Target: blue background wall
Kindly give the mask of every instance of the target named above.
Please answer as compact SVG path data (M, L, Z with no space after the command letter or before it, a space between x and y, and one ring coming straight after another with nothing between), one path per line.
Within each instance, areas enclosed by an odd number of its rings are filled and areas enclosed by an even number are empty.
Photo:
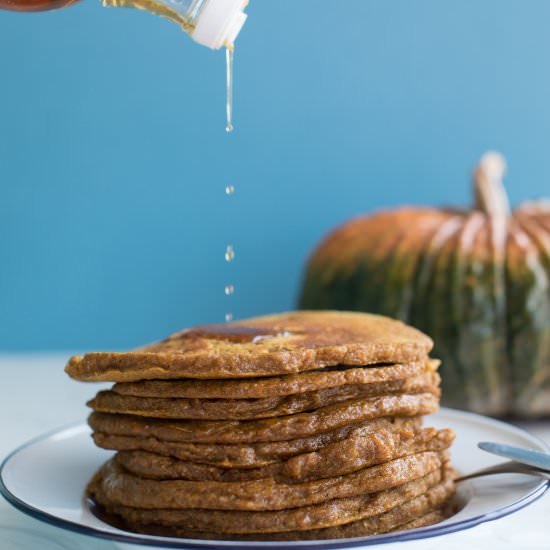
M403 203L470 204L469 172L480 154L492 147L506 153L510 167L507 185L513 202L550 193L550 3L543 0L448 0L339 0L251 0L248 22L237 43L235 75L235 133L229 137L224 131L224 54L196 46L175 25L139 11L104 9L93 0L64 11L33 15L0 12L0 349L122 348L153 340L188 324L222 321L227 309L239 317L291 308L295 302L305 256L328 228L360 212ZM226 265L223 256L226 243L235 245L236 261ZM222 293L225 282L234 282L236 292L230 299ZM223 188L232 182L236 195L227 198Z

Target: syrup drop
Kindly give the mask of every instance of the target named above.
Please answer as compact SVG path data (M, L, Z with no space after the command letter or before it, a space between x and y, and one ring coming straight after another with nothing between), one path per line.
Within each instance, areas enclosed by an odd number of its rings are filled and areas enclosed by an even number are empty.
M233 294L234 292L234 286L231 284L229 284L225 286L225 294L228 295L228 296Z
M225 259L228 263L229 262L233 261L235 257L235 253L232 245L227 245L225 255Z
M235 189L233 185L227 185L225 189L225 193L228 195L232 195L235 191Z
M233 319L233 314L231 313L226 313L225 316L225 321L227 322L231 322Z

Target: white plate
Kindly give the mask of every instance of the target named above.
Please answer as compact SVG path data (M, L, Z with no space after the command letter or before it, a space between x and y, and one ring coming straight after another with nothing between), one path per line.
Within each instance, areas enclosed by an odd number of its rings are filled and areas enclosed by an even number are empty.
M435 526L384 535L327 541L279 542L236 542L178 539L140 535L122 531L103 522L90 512L83 497L83 489L94 472L112 453L96 448L90 437L90 429L85 425L78 425L45 435L22 446L7 457L0 468L0 492L12 505L31 516L65 529L122 543L130 543L163 548L303 548L322 549L372 545L431 537L468 528L483 522L490 521L514 512L533 502L548 489L548 482L525 476L506 474L460 483L458 497L463 507L456 515ZM451 427L457 432L457 438L452 450L454 466L461 472L467 473L502 461L476 448L479 441L490 440L547 451L545 444L526 432L505 423L470 413L448 409L443 409L426 419L426 426Z

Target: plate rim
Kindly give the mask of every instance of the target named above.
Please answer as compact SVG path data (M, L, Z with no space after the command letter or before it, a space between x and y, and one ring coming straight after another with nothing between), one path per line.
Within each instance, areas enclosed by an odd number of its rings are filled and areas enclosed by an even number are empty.
M17 447L4 458L0 465L0 494L15 508L29 516L56 527L87 536L122 543L161 548L181 549L186 548L259 548L267 550L296 547L306 549L315 549L347 548L385 544L430 538L468 529L509 515L520 510L539 499L550 487L550 481L541 480L540 484L517 501L493 511L466 519L441 525L436 525L402 532L343 539L331 539L308 541L230 541L191 539L179 539L128 533L114 533L73 521L61 518L27 503L9 490L4 481L4 471L9 462L20 452L57 434L80 427L86 427L86 423L78 422L54 429L30 439ZM469 417L473 420L480 419L486 423L493 423L507 430L515 432L523 436L527 435L548 452L550 447L543 440L524 429L496 419L468 411L453 408L441 407L438 412L457 417Z

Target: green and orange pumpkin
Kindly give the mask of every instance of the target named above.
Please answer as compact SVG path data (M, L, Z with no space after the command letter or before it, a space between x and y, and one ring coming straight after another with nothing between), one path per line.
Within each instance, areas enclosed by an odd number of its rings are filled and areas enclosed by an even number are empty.
M434 355L442 359L443 401L447 405L499 416L508 415L531 417L550 415L550 204L543 201L524 203L512 212L502 183L505 167L504 159L494 152L483 157L474 174L475 207L470 211L421 207L404 207L354 219L330 233L315 251L309 261L300 301L300 308L370 311L398 318L417 327L431 336L435 343Z

